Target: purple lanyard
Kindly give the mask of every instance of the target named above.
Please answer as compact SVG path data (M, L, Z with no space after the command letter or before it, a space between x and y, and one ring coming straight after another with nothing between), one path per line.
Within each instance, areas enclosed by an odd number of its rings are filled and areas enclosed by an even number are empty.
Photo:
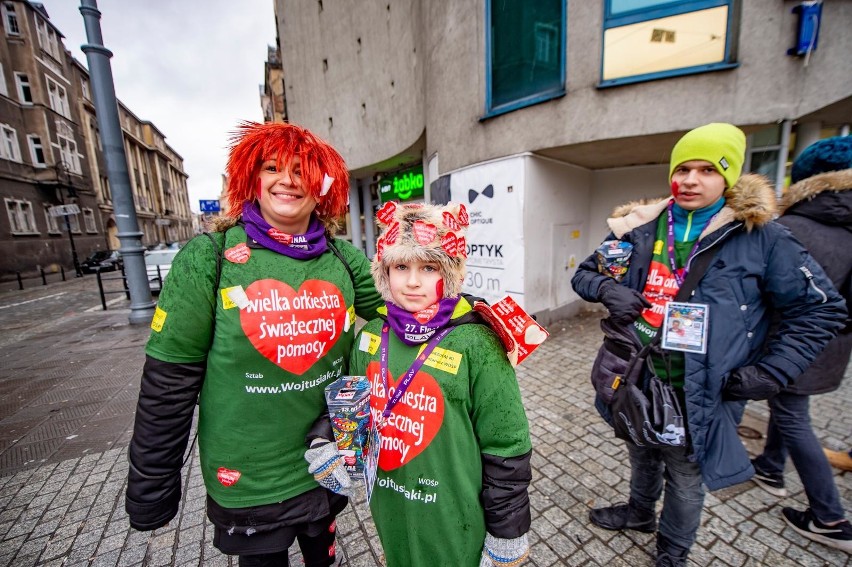
M422 352L417 356L402 380L398 385L392 397L390 397L382 413L383 422L388 418L392 410L402 398L416 374L423 365L439 342L452 330L452 327L447 327L440 331L430 339ZM389 392L388 385L388 360L389 324L384 324L382 330L380 353L380 377L385 393Z
M670 200L668 204L668 221L667 244L670 266L679 287L682 286L687 276L691 259L695 255L699 242L697 238L682 268L676 268L676 260L674 240L673 201ZM705 224L699 233L699 237L710 224L716 215L713 215Z

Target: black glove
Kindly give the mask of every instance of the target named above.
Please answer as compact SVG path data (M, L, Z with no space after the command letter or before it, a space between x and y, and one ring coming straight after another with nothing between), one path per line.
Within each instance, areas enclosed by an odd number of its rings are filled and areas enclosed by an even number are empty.
M771 398L780 392L782 385L778 380L757 366L746 366L734 370L730 375L723 389L723 400L763 400Z
M617 284L614 280L609 280L600 286L599 296L599 300L606 306L610 313L610 318L613 322L621 324L628 324L634 322L643 310L651 307L651 303L639 292L625 286Z

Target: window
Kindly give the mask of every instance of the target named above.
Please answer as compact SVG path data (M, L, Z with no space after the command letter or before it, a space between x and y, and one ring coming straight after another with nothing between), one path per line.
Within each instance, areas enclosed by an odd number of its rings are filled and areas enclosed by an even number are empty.
M605 7L602 72L600 87L736 67L734 54L736 33L733 28L735 7L738 0L606 0Z
M21 155L16 130L5 124L0 124L0 158L12 161L21 162Z
M40 137L33 135L28 135L27 137L33 165L36 167L46 167L46 164L44 152Z
M57 135L59 149L61 158L61 162L65 165L68 170L79 175L81 172L81 168L76 143L73 139L61 135Z
M46 75L47 86L50 104L51 108L58 113L66 118L70 118L70 111L66 91L64 87L60 85L50 77Z
M5 23L6 34L12 36L20 36L20 30L14 4L10 2L4 2L2 5L2 10L4 25Z
M3 70L2 62L0 62L0 95L8 96L8 92L5 78L5 74Z
M36 27L39 44L41 48L56 59L60 59L59 43L56 33L52 27L45 21L37 17L36 20Z
M81 88L83 96L86 100L91 100L91 96L90 92L89 83L85 78L81 78Z
M27 74L15 72L15 75L18 97L21 102L25 104L32 104L33 102L32 93Z
M5 203L12 233L19 234L29 234L38 233L32 207L30 202L24 200L5 198Z
M525 0L487 0L486 5L486 17L488 24L486 34L486 113L484 118L497 115L563 95L565 78L564 60L565 56L565 0L539 0L532 2Z
M97 231L95 222L95 218L94 211L90 208L83 208L82 210L86 232L91 233L96 233Z
M61 232L58 222L58 217L53 216L48 213L52 205L44 204L44 211L45 217L48 233L55 234Z
M72 214L65 217L63 217L68 219L68 224L69 222L71 232L76 233L80 233L79 214Z

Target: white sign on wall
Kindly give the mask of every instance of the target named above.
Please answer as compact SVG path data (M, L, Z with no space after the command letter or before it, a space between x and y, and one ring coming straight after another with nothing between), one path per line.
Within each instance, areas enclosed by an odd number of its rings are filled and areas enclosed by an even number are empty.
M466 235L468 245L467 272L463 287L464 291L483 298L493 304L509 294L523 308L524 282L523 198L524 158L513 158L471 167L451 174L450 189L451 200L466 205L471 220Z

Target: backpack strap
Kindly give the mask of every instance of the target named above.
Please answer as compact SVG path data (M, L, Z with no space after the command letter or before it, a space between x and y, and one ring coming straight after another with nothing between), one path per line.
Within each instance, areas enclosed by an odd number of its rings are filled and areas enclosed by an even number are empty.
M226 237L227 230L223 233L223 240L221 244L215 241L216 240L210 232L204 232L203 234L209 238L213 245L217 255L217 266L216 279L214 287L214 295L218 290L220 282L221 276L225 237Z
M349 264L335 245L332 238L326 233L326 238L329 248L340 261L342 262L350 276L350 279L353 285L353 290L356 289L355 278L354 273Z

